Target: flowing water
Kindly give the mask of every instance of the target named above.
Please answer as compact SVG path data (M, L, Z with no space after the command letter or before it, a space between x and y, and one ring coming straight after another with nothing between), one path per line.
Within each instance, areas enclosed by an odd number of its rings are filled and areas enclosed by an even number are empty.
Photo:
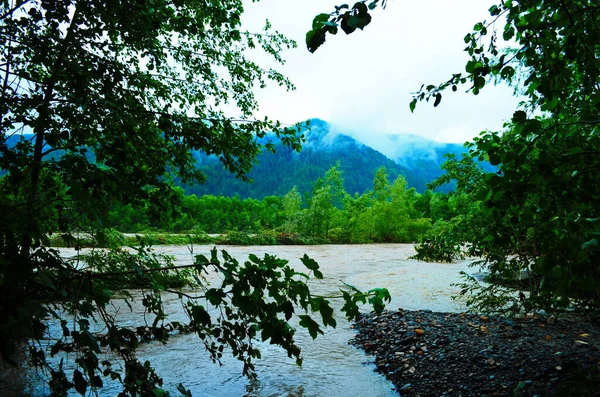
M355 335L348 322L337 315L337 329L328 329L314 341L303 328L295 335L303 351L304 363L301 369L281 350L267 344L260 344L263 359L255 361L259 380L251 382L241 376L242 365L226 356L222 366L212 364L200 340L193 335L175 336L166 347L157 343L144 344L139 351L139 357L152 363L165 382L165 388L177 397L176 385L181 382L197 396L395 396L392 385L373 370L372 358L347 343ZM437 311L460 311L465 309L464 302L452 299L460 290L450 284L460 281L459 271L474 272L468 267L469 261L462 261L450 264L426 263L408 259L414 252L413 246L406 244L353 245L217 247L226 250L240 261L246 260L250 252L259 256L268 253L287 259L294 268L303 269L300 259L305 253L319 263L326 279L310 281L311 292L323 295L337 293L342 281L364 290L379 287L388 288L393 298L387 308L426 309ZM44 395L44 385L31 371L13 370L0 376L0 390L7 377L20 380L31 395ZM116 299L114 306L121 324L140 325L143 310L139 301L130 309ZM184 246L159 246L154 251L174 255L178 264L189 264L193 258L189 248ZM176 296L165 295L164 300L171 320L186 319L179 300ZM119 385L113 384L102 390L101 395L115 395ZM195 246L193 254L208 254L213 246ZM334 308L339 311L342 301L331 301ZM74 358L66 356L65 365L69 366ZM61 250L65 256L74 255L73 251Z

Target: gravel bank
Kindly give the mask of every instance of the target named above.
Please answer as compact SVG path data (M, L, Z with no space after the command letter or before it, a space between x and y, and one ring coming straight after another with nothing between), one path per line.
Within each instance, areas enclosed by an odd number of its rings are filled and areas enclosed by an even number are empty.
M401 396L600 396L600 327L582 322L549 319L531 316L520 319L513 319L465 314L399 310L378 315L364 315L355 325L358 334L352 343L374 356L377 369L393 382Z

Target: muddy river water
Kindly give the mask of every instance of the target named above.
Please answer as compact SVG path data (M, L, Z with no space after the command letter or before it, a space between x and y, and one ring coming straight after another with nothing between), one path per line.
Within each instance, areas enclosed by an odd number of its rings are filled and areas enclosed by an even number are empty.
M301 369L282 351L267 344L260 344L263 359L256 361L258 380L251 382L241 376L241 366L236 360L225 358L222 366L212 364L200 340L193 335L177 336L166 346L155 343L143 345L139 352L140 358L150 360L164 380L165 387L174 396L180 395L175 388L178 383L183 383L196 396L391 396L397 395L388 381L373 371L374 367L370 362L371 358L348 343L354 334L349 323L337 314L337 329L328 329L314 341L304 329L295 334L303 352L304 364ZM378 244L372 245L272 246L237 246L217 247L226 250L240 261L246 260L250 252L259 256L269 253L289 260L291 265L299 269L304 267L298 259L306 253L320 264L326 279L310 281L311 291L322 295L336 293L342 281L364 290L379 287L388 288L393 298L388 308L425 309L436 311L461 311L465 309L464 302L452 299L460 290L451 284L461 281L459 271L473 273L478 269L468 268L469 260L449 264L427 263L408 259L414 252L413 246L408 244ZM31 371L13 371L13 375L18 376L30 395L45 395L44 386ZM135 325L140 323L141 305L135 303L132 311L117 301L114 306L119 309L119 320L121 324ZM189 264L193 259L188 246L159 246L154 251L174 255L179 264ZM174 296L165 295L164 300L172 320L185 318L179 299ZM208 255L213 246L193 246L194 254ZM117 385L110 385L99 394L110 396L117 394ZM342 303L333 301L333 305L338 311ZM70 250L62 250L65 256L74 255Z

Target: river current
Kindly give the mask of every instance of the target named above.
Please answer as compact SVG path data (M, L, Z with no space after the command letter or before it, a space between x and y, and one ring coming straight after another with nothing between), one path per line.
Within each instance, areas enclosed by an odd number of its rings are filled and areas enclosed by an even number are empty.
M392 384L376 373L370 357L347 342L355 335L350 324L339 313L336 317L337 329L328 329L314 341L304 329L297 331L296 338L303 352L304 363L301 368L281 350L266 343L259 344L263 358L255 361L258 377L258 381L250 381L241 375L241 364L225 355L222 366L212 363L199 339L194 335L175 336L166 346L157 343L144 344L139 351L139 357L152 363L164 381L164 386L174 396L180 395L175 388L181 382L196 396L263 396L267 397L286 396L294 397L323 396L396 396ZM367 245L269 246L224 246L216 248L224 249L241 262L251 253L261 256L266 252L288 260L294 268L304 269L299 258L306 254L318 262L325 277L323 280L311 280L310 287L312 292L322 295L335 294L344 281L362 290L379 287L388 288L393 300L386 306L390 309L426 309L436 311L464 311L464 301L451 299L460 292L453 284L461 281L459 271L472 273L476 270L468 267L470 261L461 261L450 264L428 263L408 259L414 253L413 244L371 244ZM48 391L33 371L24 369L0 371L0 389L17 380L19 385L10 385L25 391L27 395L45 395ZM155 246L156 252L174 255L178 264L190 264L193 255L202 254L208 256L213 246L193 246L193 254L187 246ZM116 299L114 306L121 324L138 325L143 312L140 302L135 302L131 310ZM171 320L186 319L179 298L166 294L163 299ZM98 394L110 396L118 394L118 384L109 385ZM343 302L334 300L331 304L338 312ZM64 249L60 253L71 257L75 252ZM74 358L67 356L64 363L68 368Z

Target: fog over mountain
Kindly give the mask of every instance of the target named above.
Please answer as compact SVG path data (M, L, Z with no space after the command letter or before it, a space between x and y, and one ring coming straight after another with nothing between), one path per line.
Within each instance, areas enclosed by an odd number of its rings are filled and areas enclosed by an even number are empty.
M208 156L200 152L194 153L198 166L207 176L205 184L181 185L187 193L201 195L209 194L216 195L248 197L259 199L271 195L284 195L296 186L301 193L310 193L317 179L324 176L325 172L338 162L343 173L346 191L351 194L362 193L372 189L373 178L378 168L386 166L390 183L401 174L410 186L423 193L427 184L442 174L441 165L445 160L444 153L462 153L467 151L461 144L436 142L415 135L401 134L382 136L375 132L363 131L353 136L361 136L362 141L319 119L311 119L309 129L304 129L305 139L302 151L296 152L283 145L273 136L267 136L275 142L276 153L264 151L258 156L256 164L250 172L251 182L245 182L236 178L226 170L215 156ZM14 135L5 142L10 148L22 139L31 139L32 135ZM52 158L58 158L62 156L63 151L55 151ZM364 141L375 141L378 150ZM88 154L93 160L93 152L89 150Z
M400 174L405 177L409 185L423 193L427 184L442 174L440 167L445 160L444 153L462 153L467 151L461 144L435 142L418 136L399 134L379 138L379 146L385 148L385 154L332 126L324 120L311 119L309 130L305 130L305 141L301 152L297 153L278 143L276 145L276 153L263 152L249 175L254 181L250 183L245 183L228 174L215 158L198 153L197 157L201 168L208 176L205 185L185 186L187 193L221 195L260 198L269 195L284 195L295 186L303 193L310 192L316 179L323 176L325 172L339 161L345 182L345 188L349 194L364 193L372 188L372 180L377 169L382 166L386 167L391 182ZM369 132L361 132L360 136L368 136Z

